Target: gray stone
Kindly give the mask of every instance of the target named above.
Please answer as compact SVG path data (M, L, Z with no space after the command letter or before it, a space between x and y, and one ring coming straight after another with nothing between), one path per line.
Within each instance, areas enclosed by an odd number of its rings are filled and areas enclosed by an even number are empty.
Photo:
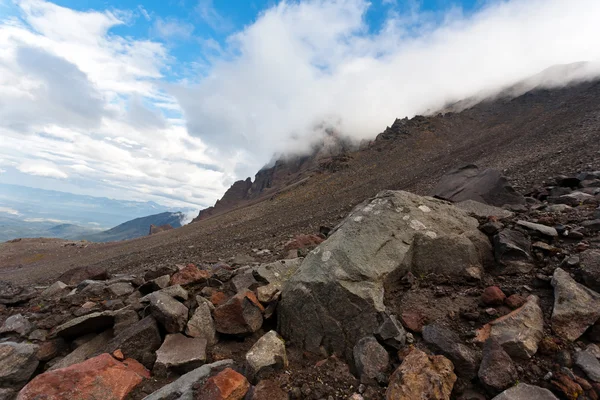
M113 295L118 297L125 296L131 293L135 290L133 286L130 283L126 282L120 282L112 284L108 287L108 289Z
M438 324L432 324L424 327L422 332L424 340L429 344L435 347L442 354L452 361L456 369L455 371L458 376L464 377L470 379L476 376L480 360L480 356L478 352L464 345L458 336L451 330Z
M36 329L29 334L28 339L32 341L46 341L49 333L47 330L41 329Z
M53 370L67 367L84 361L89 358L90 358L99 353L104 349L112 337L112 332L109 330L97 335L92 339L81 345L58 362L52 365L52 367L48 370Z
M169 286L170 280L170 275L164 275L159 277L152 280L146 282L137 289L143 294L146 295L153 292L163 289Z
M583 280L586 286L596 291L600 291L600 250L594 249L588 249L581 253L580 256L581 271Z
M130 308L126 307L126 308L119 310L115 313L115 321L113 329L114 335L117 336L122 332L139 321L140 319L136 311Z
M254 269L257 275L264 281L280 290L283 286L300 267L304 258L295 258L288 260L280 260L272 263L260 265Z
M6 388L0 388L0 400L13 400L16 398L17 392L14 390Z
M0 281L0 304L10 306L26 302L36 296L37 292L32 288L15 285L9 282L4 281Z
M166 275L169 276L177 272L178 268L175 266L164 266L156 269L151 270L147 271L144 275L144 280L146 281L150 281L155 279Z
M169 333L177 333L183 331L187 323L188 317L188 308L174 298L156 291L155 293L151 294L149 309L151 313L154 317L165 329Z
M208 306L212 313L213 310L214 312L215 307L213 303L205 297L198 295L196 297L196 302L199 306L201 304L205 304Z
M593 232L597 232L600 231L600 219L597 219L593 220L583 221L581 225L589 231Z
M594 354L588 351L578 351L575 355L575 364L585 372L589 379L595 382L600 382L600 363Z
M506 218L510 218L515 214L508 210L501 208L489 205L473 200L465 200L455 204L457 207L462 209L475 217L484 218L494 217L502 219Z
M539 304L539 298L531 294L524 305L508 314L493 321L487 324L478 331L476 340L481 343L485 342L489 338L496 340L511 357L527 359L534 355L537 351L539 343L543 336L543 314Z
M265 303L272 302L270 301L277 300L280 296L280 292L278 288L272 284L267 285L263 286L257 288L257 297L260 302Z
M369 336L358 341L353 350L353 354L356 370L361 382L368 383L380 380L382 376L388 369L390 360L388 352L384 349L374 337Z
M463 211L443 201L399 191L383 191L374 198L358 206L337 228L326 241L310 252L296 273L292 276L284 287L278 309L279 329L283 336L315 353L323 346L329 352L343 354L350 360L355 343L363 337L372 335L380 325L376 315L384 310L384 283L397 281L408 272L442 274L451 280L463 281L470 268L483 269L483 261L491 255L489 240L478 229L478 222Z
M194 398L193 387L195 383L202 382L210 376L215 374L219 371L233 366L233 360L227 359L202 366L182 376L175 381L163 387L144 398L144 400L170 400L174 399L183 400L193 400Z
M183 374L191 371L203 365L206 361L206 351L207 341L203 338L189 338L179 333L167 335L164 342L156 352L157 357L153 369L155 375L161 377L165 377L172 373Z
M530 222L521 220L519 220L518 222L517 220L517 225L524 227L550 237L557 237L558 233L556 229L555 228L540 224Z
M125 357L135 359L149 369L152 369L156 358L155 352L161 345L161 336L156 321L151 317L147 317L128 327L112 339L106 346L105 352L111 353L118 349L122 351Z
M513 385L518 380L518 374L512 359L496 341L492 339L488 339L485 343L483 350L483 356L482 361L479 367L478 374L479 381L487 388L496 393Z
M254 379L262 370L269 368L282 368L287 367L288 363L284 340L274 331L269 331L258 340L246 354L247 374L246 374L250 379Z
M551 319L552 323L552 330L558 335L571 341L575 341L591 326L600 318L600 295L584 286L579 284L573 280L569 274L560 268L556 268L551 282L554 289L554 306Z
M572 207L566 204L551 204L547 206L546 210L550 212L557 213L561 213L569 210L573 208Z
M536 386L520 383L518 385L506 390L502 393L492 399L493 400L558 400L558 398L552 394L549 390Z
M566 204L570 206L574 207L578 206L583 203L594 198L594 196L589 194L578 191L563 195L556 198L548 198L549 202L560 204Z
M527 273L533 269L532 258L530 253L531 243L529 239L519 231L508 229L503 229L495 235L493 239L494 246L494 254L496 261L504 266L503 273Z
M60 281L57 281L43 291L40 295L41 298L46 299L61 297L67 294L69 290L68 286L64 283Z
M189 336L197 338L204 338L207 342L208 345L212 345L217 342L215 325L211 314L211 310L207 303L203 302L199 304L190 320L188 321L185 332Z
M235 275L231 280L235 292L243 291L250 288L253 288L259 284L254 277L251 269L242 272Z
M112 327L114 323L114 312L110 311L105 311L103 312L96 312L73 319L57 327L52 331L53 335L68 338L72 338L85 335L91 333L100 332Z
M383 321L377 330L375 334L378 339L387 345L397 349L399 349L403 347L406 341L406 332L402 324L398 321L394 315L389 315L385 313L383 315Z
M11 316L6 319L4 323L0 328L0 334L5 333L16 333L21 336L27 336L34 328L27 318L20 314L16 314Z
M160 290L149 294L141 298L139 302L151 302L153 297L161 295L165 295L178 300L183 301L188 300L189 296L188 292L180 285L173 285Z
M35 371L39 363L36 356L38 349L37 345L21 343L8 342L0 343L0 387L15 387L20 388L20 386L26 383Z
M255 297L252 292L247 292L237 294L231 298L224 304L215 309L213 315L215 322L215 327L218 332L226 334L242 335L258 331L263 323L262 307Z

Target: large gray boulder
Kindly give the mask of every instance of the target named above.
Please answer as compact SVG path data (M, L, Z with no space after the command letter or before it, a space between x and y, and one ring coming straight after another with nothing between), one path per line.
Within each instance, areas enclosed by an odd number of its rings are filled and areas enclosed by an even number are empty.
M431 273L445 276L450 280L462 281L482 271L484 260L491 258L491 247L486 236L478 230L478 222L463 211L443 201L402 191L383 191L373 198L357 206L328 239L308 255L299 269L284 286L278 311L280 332L286 338L310 351L319 352L321 345L329 352L343 354L351 361L353 347L360 338L373 335L379 327L378 314L385 311L384 301L384 286L395 282L409 272L418 275Z
M26 383L35 371L39 363L36 354L38 350L38 346L31 344L8 342L0 343L0 387L15 387L20 388Z

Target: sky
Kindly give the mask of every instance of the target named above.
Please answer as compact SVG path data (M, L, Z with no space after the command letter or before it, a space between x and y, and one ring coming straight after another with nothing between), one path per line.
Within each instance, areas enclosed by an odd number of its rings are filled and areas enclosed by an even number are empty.
M252 176L276 155L303 153L328 127L357 140L373 138L397 118L436 111L449 101L490 93L556 65L587 61L594 67L585 70L586 78L599 74L600 4L598 0L296 0L292 1L248 0L89 0L0 0L0 182L126 200L151 201L170 206L202 208L212 205L235 180ZM551 81L553 85L565 83L560 75Z

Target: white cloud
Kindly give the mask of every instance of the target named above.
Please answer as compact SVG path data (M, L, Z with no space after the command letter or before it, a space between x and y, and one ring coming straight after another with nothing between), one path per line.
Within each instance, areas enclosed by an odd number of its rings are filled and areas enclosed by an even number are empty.
M209 26L214 30L218 32L227 32L233 30L233 25L230 20L219 13L214 6L213 0L199 0L197 5L196 10L201 19Z
M14 215L17 216L21 215L17 210L7 207L0 206L0 213L6 213L10 215Z
M153 26L153 32L158 36L164 39L169 40L179 39L186 40L190 38L194 30L194 26L190 23L187 23L174 18L168 18L164 19L160 18L157 18Z
M60 169L57 165L53 163L48 161L38 160L32 160L30 161L26 161L20 164L17 169L23 173L37 176L53 178L64 179L68 178L68 175Z

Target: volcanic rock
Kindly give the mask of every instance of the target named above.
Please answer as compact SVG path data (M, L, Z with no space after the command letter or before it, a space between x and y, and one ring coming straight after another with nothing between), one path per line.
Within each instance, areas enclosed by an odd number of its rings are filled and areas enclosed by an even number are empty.
M221 333L228 334L245 334L255 332L261 327L263 322L262 307L252 292L247 292L243 293L239 293L230 299L224 304L215 308L213 315L215 322L216 330Z
M558 400L558 398L552 394L549 390L536 386L520 383L519 384L505 391L492 399L493 400Z
M260 265L254 269L259 278L280 290L285 282L287 282L294 273L299 269L303 260L301 257L289 260L280 260L272 263Z
M507 229L503 229L495 235L493 239L495 260L499 263L504 266L503 272L508 273L528 273L533 267L532 260L530 252L531 244L530 240L518 231Z
M208 379L206 383L201 390L197 393L196 400L242 400L250 388L250 384L245 377L230 368L227 368L218 374Z
M583 251L580 255L581 272L583 280L586 286L595 291L600 291L600 250L592 249Z
M150 311L152 315L165 329L169 333L175 333L183 331L187 323L188 317L188 308L174 298L159 292L155 292L150 295Z
M165 377L171 372L182 374L197 368L205 363L206 359L206 351L207 341L203 338L189 338L179 333L167 335L164 342L156 353L157 358L153 370L154 374L158 376Z
M210 272L205 270L201 270L194 265L190 264L184 268L174 274L171 278L170 285L182 285L199 282L203 282L210 278L211 274Z
M204 338L209 346L217 343L215 324L211 314L211 310L207 302L203 302L199 304L190 320L188 321L185 332L189 336L197 338Z
M39 297L43 299L49 299L58 297L62 297L63 295L67 294L69 290L68 286L64 283L60 281L57 281L51 285L42 292Z
M7 318L4 323L0 328L0 334L5 333L16 333L21 336L27 336L34 328L27 318L20 314L16 314Z
M518 222L517 220L517 225L522 226L526 228L540 233L543 235L551 237L557 237L558 233L556 229L555 228L540 224L538 224L526 221L519 220Z
M268 368L273 368L278 369L287 367L288 363L284 340L274 331L269 331L258 340L246 354L247 372L248 377L252 380L256 378L259 373Z
M464 200L466 201L461 201L455 204L458 208L462 209L471 215L477 217L482 218L486 218L493 217L501 219L510 218L515 214L508 210L472 200Z
M251 269L238 273L232 278L231 282L236 292L244 291L250 288L253 288L259 284L254 277Z
M385 349L379 343L374 337L365 337L358 341L353 350L354 359L357 373L363 383L368 383L377 380L382 381L382 375L387 371L389 364L389 355Z
M397 349L399 349L403 347L406 341L406 331L394 315L383 314L383 321L377 330L375 334L378 339L387 345Z
M85 335L91 333L101 332L102 331L112 327L114 323L114 312L110 311L103 312L96 312L73 319L57 327L53 331L54 335L66 338L73 338Z
M518 374L514 364L511 358L497 342L493 339L488 339L485 343L483 350L483 356L478 373L479 381L485 386L496 393L513 385L518 378Z
M0 305L6 305L10 306L25 302L31 299L36 296L36 291L30 288L21 287L5 281L0 281Z
M502 291L501 289L496 286L490 286L485 289L482 295L481 299L483 304L495 306L503 304L504 300L506 299L506 295Z
M84 266L82 267L77 267L69 270L62 274L57 280L64 283L68 285L77 285L81 282L85 280L106 280L110 278L107 271L105 268L97 266Z
M475 351L463 344L459 337L452 331L438 324L427 325L423 329L423 337L426 342L434 347L445 356L449 358L456 368L456 373L460 376L470 379L477 375L477 369L479 365L480 355Z
M582 351L575 352L575 363L578 367L582 369L591 380L595 382L600 382L600 363L593 353L587 350Z
M8 342L0 343L0 387L13 387L20 388L32 375L38 366L39 362L36 356L38 350L38 346L32 344Z
M51 366L49 370L53 370L68 367L72 365L80 363L93 356L103 352L104 349L112 337L112 332L109 330L97 335L92 339L81 345L59 361Z
M111 353L117 350L121 350L125 357L135 359L149 369L152 369L156 358L155 352L161 345L161 336L156 322L153 317L149 316L132 325L122 331L111 340L107 345L105 351Z

